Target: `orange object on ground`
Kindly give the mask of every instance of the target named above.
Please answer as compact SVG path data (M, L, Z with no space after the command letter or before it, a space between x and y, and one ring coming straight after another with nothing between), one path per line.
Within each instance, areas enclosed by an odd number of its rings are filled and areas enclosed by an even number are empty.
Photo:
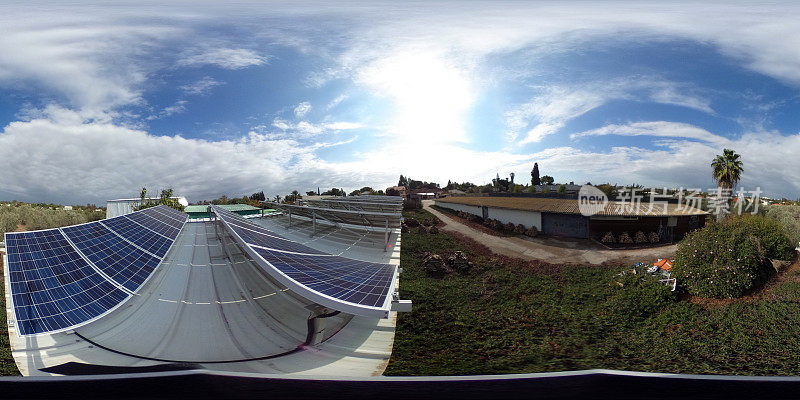
M672 267L672 263L667 259L660 259L652 265L657 266L666 271L670 271Z

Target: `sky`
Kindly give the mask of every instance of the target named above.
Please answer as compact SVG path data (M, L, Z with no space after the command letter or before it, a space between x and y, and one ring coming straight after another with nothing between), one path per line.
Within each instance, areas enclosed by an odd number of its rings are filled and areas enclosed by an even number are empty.
M190 3L3 2L0 6L0 199L67 204L103 203L107 199L137 197L142 186L154 191L168 187L192 201L265 192L268 196L336 187L349 191L364 186L384 189L397 183L399 175L444 184L449 180L482 184L514 172L518 183L529 182L533 163L558 182L640 184L649 187L713 188L710 161L726 147L740 153L745 166L740 187L792 199L800 197L800 35L800 6L788 2L759 4L638 2L239 2L228 4L195 1Z

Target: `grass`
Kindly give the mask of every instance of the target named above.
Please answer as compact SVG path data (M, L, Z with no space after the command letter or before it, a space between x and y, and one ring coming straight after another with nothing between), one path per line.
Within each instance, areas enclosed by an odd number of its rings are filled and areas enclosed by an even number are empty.
M540 372L602 368L657 372L754 375L800 375L800 305L800 273L796 265L779 275L763 293L744 299L707 304L700 299L672 300L653 311L640 312L639 301L647 302L614 283L623 267L571 267L533 263L491 255L486 248L465 238L443 233L422 235L413 229L403 234L401 297L414 300L414 311L399 315L393 354L385 375L450 375ZM422 251L445 253L456 250L465 251L476 265L469 274L435 278L426 276L420 265ZM423 218L427 211L406 212L406 217Z

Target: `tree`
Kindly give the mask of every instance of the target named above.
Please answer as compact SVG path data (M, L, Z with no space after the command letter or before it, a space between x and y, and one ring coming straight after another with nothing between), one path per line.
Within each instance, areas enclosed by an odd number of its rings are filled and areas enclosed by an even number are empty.
M743 169L743 164L739 155L730 149L723 149L723 155L717 155L711 164L712 168L712 174L722 192L729 194L740 180ZM719 212L717 215L717 221L722 221L725 217L726 212ZM731 196L728 196L727 200L728 204L728 209L730 208Z
M249 198L250 200L259 201L264 201L266 200L265 195L263 191L252 194Z
M562 194L566 193L566 188L564 184L562 184L558 187L557 192L557 193Z
M543 175L540 180L540 184L545 185L550 185L554 183L554 178L548 175Z
M532 178L531 183L534 187L541 184L541 182L539 174L538 163L535 163L531 173Z
M182 212L185 208L177 199L172 198L174 192L172 188L161 190L159 198L154 201L146 198L147 189L143 187L140 193L140 203L133 208L137 211L160 205L165 205Z
M607 184L603 184L596 186L596 187L604 193L607 197L607 198L612 199L616 197L617 193L616 187L606 183Z
M337 188L333 188L321 194L324 195L337 196L341 196L345 195L345 192L341 189Z
M407 178L406 178L401 174L398 182L398 186L407 186L408 184Z
M317 195L317 192L313 191L307 191L306 194L308 196L312 196Z
M399 196L400 194L398 190L393 188L389 188L386 192L386 195L391 196Z

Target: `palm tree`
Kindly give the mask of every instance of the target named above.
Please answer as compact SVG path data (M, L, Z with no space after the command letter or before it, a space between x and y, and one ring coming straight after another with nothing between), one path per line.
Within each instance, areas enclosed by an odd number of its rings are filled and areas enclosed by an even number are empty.
M713 177L718 183L718 187L727 193L731 193L741 177L743 170L743 164L740 160L740 156L730 149L724 149L723 155L717 155L711 164L713 171ZM725 216L725 212L719 212L717 216L717 221L722 221ZM730 208L731 197L729 196L727 200Z

